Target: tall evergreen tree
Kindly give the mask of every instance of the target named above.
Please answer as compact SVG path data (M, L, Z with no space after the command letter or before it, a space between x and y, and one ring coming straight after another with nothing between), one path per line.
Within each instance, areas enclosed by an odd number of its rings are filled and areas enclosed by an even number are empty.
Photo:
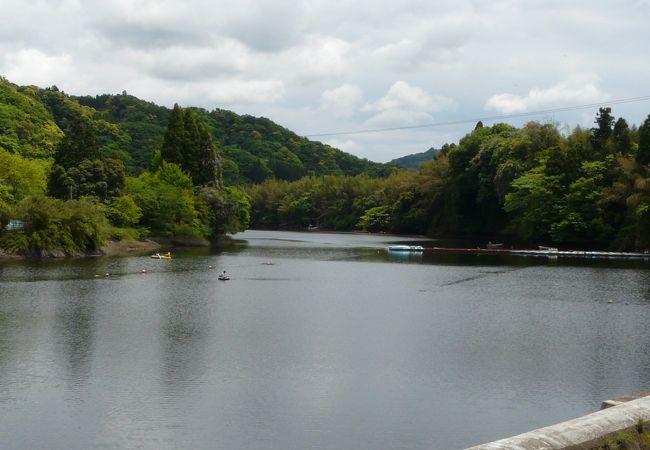
M54 164L62 166L66 169L78 165L84 160L91 160L99 158L99 150L95 138L95 134L89 119L82 116L77 116L70 124L68 130L63 139L57 147L56 151Z
M170 119L161 152L162 160L180 165L182 169L190 175L195 185L213 185L219 188L222 183L221 179L220 160L218 156L210 134L206 126L199 122L191 109L183 110L175 103Z
M598 126L591 129L591 138L592 144L595 150L600 151L604 149L607 140L612 134L612 130L615 120L611 113L611 107L600 107L596 117L595 122Z
M643 124L639 128L639 143L637 152L636 157L636 161L640 164L645 165L650 163L650 115L648 115Z
M623 154L629 154L631 147L631 143L630 130L626 120L621 117L615 122L612 134L617 150Z
M186 129L184 123L184 119L182 110L178 104L175 104L170 117L161 150L161 156L163 160L183 166L183 152L185 148L187 139L186 134Z

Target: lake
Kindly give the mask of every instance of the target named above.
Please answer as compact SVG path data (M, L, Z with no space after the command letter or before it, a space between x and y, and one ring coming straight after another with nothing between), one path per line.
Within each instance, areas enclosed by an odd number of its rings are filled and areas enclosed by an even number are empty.
M284 449L458 449L524 432L595 411L603 400L650 389L650 263L646 261L557 259L466 255L393 255L381 250L389 243L435 244L422 239L382 235L246 231L221 249L179 250L171 261L132 256L0 263L0 440L3 448ZM220 271L227 270L231 281L217 281Z

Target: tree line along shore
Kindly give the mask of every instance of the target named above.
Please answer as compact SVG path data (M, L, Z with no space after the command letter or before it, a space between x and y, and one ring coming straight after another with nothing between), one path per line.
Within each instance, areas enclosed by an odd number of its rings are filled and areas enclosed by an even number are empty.
M488 127L480 123L457 143L446 144L416 170L367 161L298 136L266 119L241 116L222 110L206 111L195 107L166 109L125 94L74 98L53 87L16 86L0 78L0 255L72 255L97 253L110 241L139 241L156 236L179 244L206 245L224 234L252 228L387 232L481 239L503 239L513 242L642 251L650 248L650 115L638 126L614 115L609 107L600 108L590 129L578 127L563 133L557 124L530 122L518 128L501 122Z

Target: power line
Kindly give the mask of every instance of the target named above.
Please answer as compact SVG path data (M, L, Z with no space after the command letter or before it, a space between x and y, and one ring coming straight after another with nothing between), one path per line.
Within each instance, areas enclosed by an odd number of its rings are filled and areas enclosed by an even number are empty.
M646 101L650 101L650 95L646 96L642 96L582 105L564 107L503 115L487 116L476 118L417 125L359 130L321 133L305 135L306 138L358 134L362 134L404 130L424 128L430 128L469 123L475 123L479 121L484 121L488 122L513 118L533 116L585 109L614 105Z

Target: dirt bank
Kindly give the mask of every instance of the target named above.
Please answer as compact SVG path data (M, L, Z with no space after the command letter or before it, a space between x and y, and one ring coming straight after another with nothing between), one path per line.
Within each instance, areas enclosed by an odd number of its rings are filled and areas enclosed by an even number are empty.
M160 244L151 240L140 241L134 240L123 240L119 241L111 241L105 246L100 249L104 255L113 256L143 253L157 250L161 248Z
M152 240L139 241L126 239L128 240L110 241L98 251L93 253L72 255L76 257L109 255L107 256L116 256L145 253L158 250L162 245ZM0 248L0 261L18 260L32 258L60 258L69 256L60 251L43 250L36 252L31 252L28 254L17 254L8 252Z

